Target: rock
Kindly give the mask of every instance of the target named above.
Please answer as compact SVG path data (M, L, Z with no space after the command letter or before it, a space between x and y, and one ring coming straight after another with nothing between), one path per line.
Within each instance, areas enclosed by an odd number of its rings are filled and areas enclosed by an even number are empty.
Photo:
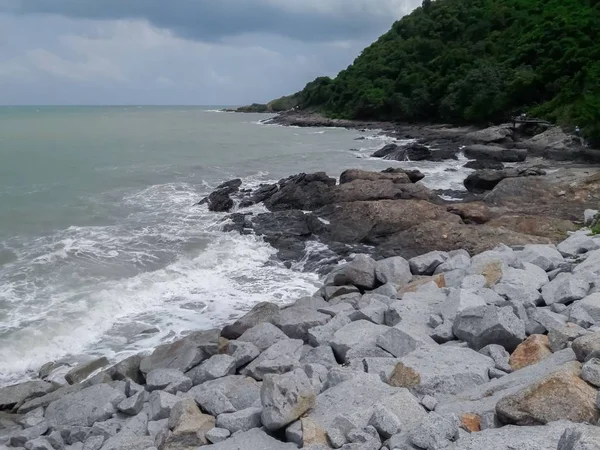
M267 376L263 382L261 390L261 401L263 409L261 414L262 422L267 429L272 430L277 430L294 421L300 417L314 405L316 396L312 386L306 374L303 370L298 369L283 375L275 375Z
M600 358L591 358L583 365L581 373L581 378L591 384L597 387L600 387Z
M126 358L105 370L105 372L115 380L124 380L129 379L139 384L143 384L145 381L144 375L140 370L140 364L144 355L138 354Z
M164 344L156 348L152 354L141 361L140 366L141 371L146 374L157 368L171 368L186 372L200 363L204 360L217 353L219 346L220 330L199 331L192 333L184 338L169 344Z
M216 443L222 442L229 438L231 434L228 430L221 428L216 427L206 433L205 436L208 441L213 444L218 444Z
M424 420L413 429L410 434L410 438L412 443L425 450L435 450L448 446L450 442L456 441L459 436L459 419L453 415L446 417L431 411Z
M494 367L494 362L489 358L470 349L462 348L434 346L436 347L422 347L401 358L400 362L388 380L389 384L396 387L405 387L420 396L429 395L434 397L454 395L470 387L486 383L489 379L488 372L490 368Z
M565 326L551 329L548 334L549 341L549 345L552 351L556 352L571 346L572 342L577 338L588 333L586 330L574 324L566 324Z
M600 293L594 293L585 297L581 301L576 301L572 307L576 305L584 310L591 318L595 322L600 322Z
M85 440L85 442L83 448L83 450L100 450L104 442L104 437L100 436L93 436Z
M576 266L575 266L573 270L574 274L588 279L591 277L597 277L600 273L600 250L596 250L590 252L586 255L585 260ZM600 242L600 239L597 241Z
M559 420L569 420L575 422L585 422L594 423L598 420L599 412L595 404L597 394L597 390L589 385L578 376L581 366L577 361L566 365L560 370L514 394L509 395L501 399L496 406L496 411L500 420L505 424L528 425L537 425Z
M237 339L245 333L246 331L260 323L267 322L272 323L274 318L279 314L279 309L277 305L269 302L263 302L255 305L251 310L231 325L228 325L224 327L221 333L222 336L228 339Z
M590 315L583 307L579 302L575 302L575 303L571 305L568 312L569 316L569 321L580 326L584 328L589 328L597 322Z
M553 354L549 346L548 336L535 334L530 336L517 347L510 357L510 365L514 371L530 365L539 363L539 362Z
M357 169L350 169L341 173L340 178L340 184L346 184L358 180L375 181L388 180L393 182L396 184L404 184L412 182L406 172L374 172Z
M437 405L438 403L437 399L429 395L425 395L421 400L421 404L429 411L433 411Z
M433 275L435 269L446 261L449 257L448 253L444 252L435 251L416 257L412 258L409 262L412 273L416 275Z
M264 322L258 324L244 332L238 339L240 342L249 342L253 344L262 352L277 342L284 341L289 339L284 332L271 323Z
M186 449L209 444L205 434L215 427L215 421L214 417L201 413L193 399L182 399L172 409L169 418L168 426L173 431L168 435L163 449L167 450Z
M13 408L16 405L33 398L41 397L51 392L56 390L58 386L56 384L43 381L28 381L26 382L0 388L0 410L9 409Z
M451 272L455 270L467 270L470 265L471 261L471 257L467 251L461 249L449 252L449 258L443 263L436 268L435 273Z
M349 323L335 332L330 343L338 359L348 362L348 353L352 350L363 350L375 348L379 336L388 330L387 326L377 325L365 320L358 321Z
M211 380L235 374L237 363L235 359L231 356L223 354L219 354L211 357L185 374L190 377L194 385L198 385Z
M216 424L218 428L226 429L233 434L240 431L247 431L253 428L259 428L261 425L261 415L262 409L259 407L252 407L231 413L225 413L218 415Z
M153 447L154 443L148 436L139 436L129 431L122 431L106 440L101 449L104 450L146 450Z
M338 314L326 324L322 326L311 328L308 332L308 340L309 344L315 347L327 345L332 340L334 335L338 330L351 323L351 320L347 314ZM350 305L349 309L354 310Z
M463 165L464 169L465 168L477 170L501 170L505 168L504 164L498 161L488 160L472 160Z
M470 433L473 433L481 431L481 419L478 415L474 414L465 414L460 417L460 423L461 427Z
M68 372L65 376L65 378L69 384L74 384L82 382L86 379L93 373L99 369L109 364L107 357L102 357L79 365L73 369Z
M259 400L260 396L260 383L251 378L239 375L231 375L226 377L207 382L202 385L193 388L185 395L191 398L194 398L203 410L214 416L225 413L229 413L249 408L256 404Z
M376 280L375 275L375 261L367 255L357 255L355 259L351 262L343 265L335 269L330 273L325 281L325 285L353 285L360 288L367 289L374 289Z
M501 308L489 305L464 311L459 313L453 326L454 335L458 338L467 342L471 348L478 350L490 344L496 344L501 345L509 351L513 351L521 341L525 340L525 327L523 322L513 313L512 308L508 307Z
M274 319L274 325L281 329L290 339L301 339L308 343L308 330L318 326L324 325L330 320L330 316L305 307L297 306L292 307L281 310L279 315Z
M213 445L206 446L203 450L239 450L243 449L268 450L297 450L297 446L292 443L284 443L277 440L258 428L256 428L245 432L238 433L226 440Z
M503 371L508 373L512 371L512 368L509 362L510 354L502 346L495 344L491 344L486 346L479 350L479 354L480 353L491 358L494 362L496 368Z
M154 421L167 418L169 417L173 408L181 399L175 395L171 394L161 391L155 391L150 394L149 400L150 406L150 420L154 420Z
M504 162L520 162L525 161L527 154L527 150L519 149L507 149L503 147L477 144L466 146L463 150L465 156L470 159L475 159L490 160Z
M589 282L582 278L566 273L560 273L550 282L542 288L542 295L546 305L551 305L555 303L569 303L583 298L588 294L590 287Z
M116 407L125 399L125 395L117 390L105 384L101 384L86 388L78 392L68 394L50 403L46 411L45 416L50 426L57 428L65 426L81 426L88 427L93 425L94 423L109 419L116 411Z
M375 267L375 271L376 279L382 284L390 283L396 287L403 286L409 283L412 279L412 275L409 263L403 258L398 256L396 257L388 258L376 262Z
M43 422L35 426L22 430L10 435L8 442L12 447L20 447L24 446L27 442L38 438L48 431L48 422Z
M162 390L171 385L176 386L185 386L180 390L184 392L188 390L192 387L192 382L189 377L185 376L180 370L174 369L159 368L148 373L146 377L146 388L149 392L156 390ZM175 393L174 391L169 393Z
M302 351L303 341L299 340L293 340L289 339L277 342L262 353L258 358L253 361L241 371L242 374L250 376L260 382L266 374L282 374L299 367L299 360Z
M594 357L600 355L600 332L596 332L594 333L590 333L577 338L573 341L572 348L576 355L578 361L583 362L587 361L589 358Z
M139 414L142 410L145 401L147 401L147 394L142 391L124 400L118 404L117 409L123 413L132 416Z
M380 173L385 174L403 174L407 175L412 183L416 183L421 180L425 178L425 175L417 169L413 169L409 170L396 167L390 167L380 172Z
M376 342L377 346L388 352L396 358L400 358L423 346L437 346L436 342L425 334L417 330L413 330L404 326L400 323L394 327L389 329L377 337Z
M470 290L460 289L452 289L447 300L443 305L441 312L443 319L450 322L448 325L452 328L452 324L458 315L470 309L486 306L486 301L480 296Z
M532 244L526 246L520 254L520 259L525 262L528 262L537 266L548 272L556 269L565 262L564 258L554 245L536 245Z
M308 297L303 297L294 302L294 304L289 306L301 307L316 311L320 309L329 305L327 301L326 302L322 296L316 296L310 297L306 296ZM358 291L358 289L355 290Z
M586 428L580 427L580 429L570 428L565 430L558 444L557 450L600 450L600 430L596 427L588 427Z
M54 450L50 443L44 438L37 438L27 442L25 445L25 449L28 450Z
M576 230L577 228L575 224L569 220L546 216L536 215L518 214L520 215L504 215L490 220L487 225L493 227L502 227L511 231L523 234L547 238L551 241L545 243L548 244L562 240L568 233Z
M563 256L572 257L595 250L599 249L600 245L590 236L584 231L573 233L573 234L557 245L557 249Z
M355 286L349 285L347 286L324 286L325 300L329 301L337 297L348 294L357 293L361 291Z
M383 405L376 405L373 410L373 414L369 420L369 425L373 426L378 432L382 439L388 439L393 435L399 432L401 425L400 421L397 416Z
M537 308L531 310L530 318L534 321L542 325L545 329L549 331L555 328L561 328L566 325L567 319L565 316L553 312L547 308Z

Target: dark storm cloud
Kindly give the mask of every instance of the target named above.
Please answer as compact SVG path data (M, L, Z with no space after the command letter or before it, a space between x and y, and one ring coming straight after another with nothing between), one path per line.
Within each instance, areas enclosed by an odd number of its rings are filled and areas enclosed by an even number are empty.
M353 39L369 36L387 26L404 13L408 12L417 3L413 0L207 0L0 0L0 7L5 11L23 14L54 14L75 18L98 19L144 19L159 27L169 29L185 38L207 42L220 40L226 37L249 33L264 33L280 35L303 41L327 41L339 39Z

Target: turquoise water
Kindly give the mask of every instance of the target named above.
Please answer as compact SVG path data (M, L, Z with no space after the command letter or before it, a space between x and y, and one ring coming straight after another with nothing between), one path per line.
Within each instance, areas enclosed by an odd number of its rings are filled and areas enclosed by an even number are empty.
M220 232L223 216L193 205L223 180L240 177L249 185L276 180L293 173L325 170L337 176L343 169L360 166L380 170L393 164L364 157L389 139L369 135L367 140L355 141L360 132L337 129L301 129L259 124L267 115L222 113L203 107L0 107L0 362L0 384L22 379L47 361L83 353L123 357L191 329L217 326L241 314L258 301L287 302L316 290L317 275L286 268L273 259L274 250L256 237ZM437 188L457 184L440 165L424 166Z

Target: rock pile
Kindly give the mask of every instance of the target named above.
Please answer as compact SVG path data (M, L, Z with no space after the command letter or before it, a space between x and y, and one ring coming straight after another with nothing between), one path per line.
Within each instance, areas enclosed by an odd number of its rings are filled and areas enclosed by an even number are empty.
M106 360L92 361L70 371L63 385L40 379L0 389L0 449L53 450L180 450L200 448L219 450L312 449L375 450L590 449L600 449L600 396L600 238L579 230L557 246L536 244L513 248L502 245L471 257L467 251L434 251L407 260L399 256L376 260L364 254L334 268L316 293L282 309L262 302L234 323L220 330L197 331L155 349L151 354L138 354L109 367Z

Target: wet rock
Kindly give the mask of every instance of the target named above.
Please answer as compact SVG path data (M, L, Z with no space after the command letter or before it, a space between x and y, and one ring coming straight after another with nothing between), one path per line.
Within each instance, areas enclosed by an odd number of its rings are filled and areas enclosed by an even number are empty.
M230 325L224 327L221 333L222 336L228 339L237 339L245 332L259 323L268 322L272 323L273 319L279 314L279 309L277 305L269 302L262 302L254 306L251 311L250 311Z
M389 180L396 184L404 184L413 182L405 171L397 172L375 172L357 169L350 169L343 172L340 176L340 184L346 184L357 180L370 181L374 181Z
M518 370L530 365L536 364L552 355L552 351L549 346L549 341L547 336L533 334L520 344L517 347L510 357L510 365L513 370Z
M505 424L528 425L538 425L560 420L569 420L575 422L582 422L597 423L599 412L595 403L597 395L597 390L589 385L578 376L582 366L575 362L568 364L562 369L554 373L516 393L501 399L496 406L496 411L500 420Z
M74 384L79 383L83 381L87 378L93 373L99 369L109 364L107 357L102 357L79 365L73 369L68 372L65 376L65 378L69 384Z

